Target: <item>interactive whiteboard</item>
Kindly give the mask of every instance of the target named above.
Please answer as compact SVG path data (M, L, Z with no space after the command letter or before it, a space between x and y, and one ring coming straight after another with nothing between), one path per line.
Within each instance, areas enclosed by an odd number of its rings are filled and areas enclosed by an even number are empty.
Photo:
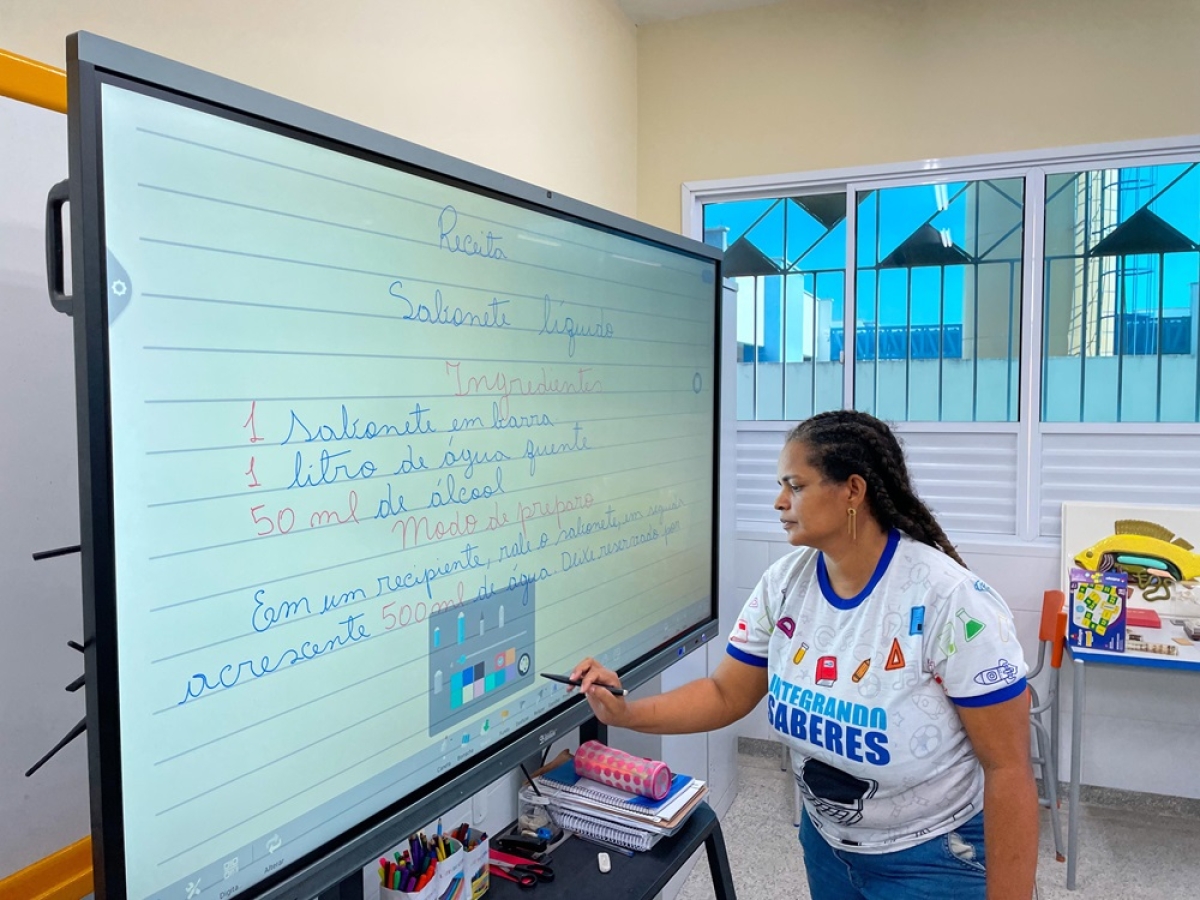
M93 534L95 628L115 628L115 703L98 727L119 726L119 817L119 860L108 890L131 898L257 895L363 824L538 725L567 700L562 688L537 677L594 654L618 669L649 658L713 617L718 265L711 252L676 238L667 243L519 200L496 190L111 75L96 78L97 210L102 242L102 325L80 352L103 357L107 383L86 385L92 455L107 442L111 481L91 469L92 514L111 515L111 584L105 584L106 540Z

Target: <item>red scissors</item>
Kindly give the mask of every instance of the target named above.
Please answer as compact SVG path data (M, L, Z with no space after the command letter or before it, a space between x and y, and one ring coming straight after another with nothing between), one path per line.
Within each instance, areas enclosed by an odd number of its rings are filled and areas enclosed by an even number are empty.
M555 875L552 868L544 864L513 857L498 859L497 856L505 856L494 851L490 860L490 871L497 876L514 882L524 889L530 889L536 886L539 882L546 883L554 881Z
M532 889L540 882L550 882L554 880L553 870L539 864L533 863L526 865L515 865L493 862L489 866L492 875L517 883L523 889Z

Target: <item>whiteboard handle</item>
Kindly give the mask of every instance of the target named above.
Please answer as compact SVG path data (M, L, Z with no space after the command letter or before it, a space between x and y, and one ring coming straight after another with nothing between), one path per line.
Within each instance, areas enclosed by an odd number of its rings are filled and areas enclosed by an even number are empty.
M64 180L51 187L47 197L45 234L46 242L46 257L48 289L51 303L56 311L69 315L73 314L73 297L64 293L64 244L62 230L62 206L69 201L69 180Z

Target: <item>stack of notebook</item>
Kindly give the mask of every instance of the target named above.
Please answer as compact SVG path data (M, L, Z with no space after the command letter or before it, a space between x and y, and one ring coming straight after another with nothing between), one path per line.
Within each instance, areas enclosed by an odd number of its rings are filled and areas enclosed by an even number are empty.
M686 775L674 774L669 794L659 801L617 789L578 775L572 758L559 765L533 778L537 788L550 799L551 814L559 826L582 836L632 850L648 850L663 836L675 834L708 792L705 783Z

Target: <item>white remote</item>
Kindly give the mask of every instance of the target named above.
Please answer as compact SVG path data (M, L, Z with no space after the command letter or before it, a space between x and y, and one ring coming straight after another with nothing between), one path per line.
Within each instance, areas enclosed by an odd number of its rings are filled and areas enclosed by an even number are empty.
M611 868L611 864L609 854L606 852L600 852L598 855L598 865L601 873L608 873Z

